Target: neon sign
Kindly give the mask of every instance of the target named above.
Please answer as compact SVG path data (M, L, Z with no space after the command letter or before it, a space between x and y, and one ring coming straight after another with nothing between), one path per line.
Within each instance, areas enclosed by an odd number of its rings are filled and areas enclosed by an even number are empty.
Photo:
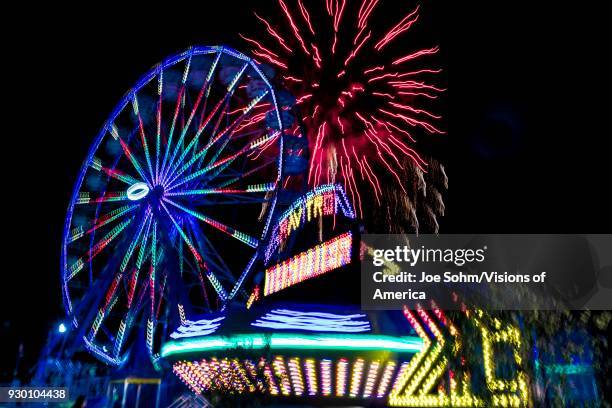
M298 229L304 224L320 217L330 215L334 215L336 211L336 196L334 191L328 191L309 196L304 200L300 200L299 205L292 209L288 216L279 223L279 238L282 242L293 232Z
M322 243L285 261L268 268L265 273L264 297L301 282L315 277L348 264L351 262L352 244L352 236L350 231L330 240Z
M340 185L329 184L317 187L296 200L279 218L278 222L272 232L270 243L266 250L265 261L268 262L273 252L283 243L296 231L303 227L307 223L321 219L327 216L333 216L341 214L349 218L355 218L354 213L347 199L343 189Z

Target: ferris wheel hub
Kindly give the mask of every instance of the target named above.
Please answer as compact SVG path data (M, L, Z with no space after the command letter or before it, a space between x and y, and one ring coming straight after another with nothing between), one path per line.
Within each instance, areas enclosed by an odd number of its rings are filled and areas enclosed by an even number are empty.
M142 182L138 182L131 185L127 190L127 198L132 201L137 201L142 199L148 195L150 191L149 187L146 183Z
M150 192L151 194L151 199L153 199L157 201L161 200L164 196L164 188L162 185L158 185L153 188L154 189Z

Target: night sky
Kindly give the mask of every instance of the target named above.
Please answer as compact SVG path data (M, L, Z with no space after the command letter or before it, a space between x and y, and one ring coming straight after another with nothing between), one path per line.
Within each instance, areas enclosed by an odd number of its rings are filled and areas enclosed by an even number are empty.
M427 24L432 44L439 43L442 51L437 60L444 69L448 89L442 106L448 132L442 154L450 181L441 233L610 233L610 150L605 143L611 133L602 126L610 103L602 98L605 68L595 60L607 49L596 43L603 38L595 9L561 8L558 2L439 2L423 1L420 24ZM143 73L164 57L195 44L226 44L245 50L244 43L237 38L237 31L253 31L255 22L249 10L254 2L221 1L214 10L204 8L210 1L200 1L197 7L173 2L161 7L150 4L137 10L103 3L89 4L82 10L60 6L34 6L10 16L18 25L12 33L4 35L3 113L2 142L3 260L0 285L0 339L3 347L0 362L0 383L11 379L19 343L24 343L23 374L36 359L47 332L63 315L59 279L59 258L62 227L73 184L92 140L117 101ZM413 0L401 0L407 9L414 6Z

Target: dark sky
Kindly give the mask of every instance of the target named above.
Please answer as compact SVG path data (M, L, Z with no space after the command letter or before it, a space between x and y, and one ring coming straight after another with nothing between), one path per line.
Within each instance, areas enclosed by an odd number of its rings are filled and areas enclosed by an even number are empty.
M445 154L450 184L447 199L447 215L441 222L442 233L492 233L611 232L610 200L610 150L605 143L611 133L602 126L610 103L600 100L607 73L598 61L606 50L596 42L602 39L597 9L566 8L553 1L524 1L492 2L423 1L421 22L429 25L431 38L441 46L441 63L446 70L449 90L445 99L448 136ZM24 342L26 365L35 360L46 332L63 313L59 283L59 256L62 226L72 186L89 145L114 105L137 78L165 56L195 44L226 43L240 49L244 44L236 39L237 31L252 31L254 21L249 12L252 2L225 1L216 3L216 10L203 8L211 2L202 1L196 6L175 2L156 7L150 3L137 10L98 2L81 10L60 6L39 6L13 13L17 28L4 36L4 97L2 143L3 258L2 279L0 284L2 357L0 361L0 383L11 374L19 342Z

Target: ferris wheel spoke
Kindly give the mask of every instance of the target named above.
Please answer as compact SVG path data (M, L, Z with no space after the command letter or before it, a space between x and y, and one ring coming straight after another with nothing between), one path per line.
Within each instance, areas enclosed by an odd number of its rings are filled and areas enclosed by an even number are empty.
M176 104L168 139L160 172L160 180L164 179L168 161L168 156L172 149L172 142L176 126L178 116L180 110L184 110L186 95L186 83L193 54L191 49L189 52L189 57L185 65L182 78L180 91L177 97ZM177 149L179 145L177 141Z
M210 80L212 77L220 59L222 53L217 53L217 56L211 66L191 111L190 115L182 131L174 151L162 178L166 178L168 173L171 173L175 169L174 160L178 151L183 144L184 139L192 121L196 114L204 95L205 95L209 92ZM178 160L176 165L180 164L189 150L197 141L201 133L207 125L209 118L207 121L200 125L194 137L182 153Z
M144 151L146 162L151 180L154 180L154 174L148 145L147 138L145 133L143 121L139 109L137 96L134 92L132 102L132 108L135 115L137 116L139 125L139 132L142 146Z
M131 308L137 286L139 273L140 272L139 268L134 267L132 272L131 275L130 281L128 282L127 297L127 306L128 310Z
M241 275L238 280L235 284L229 296L229 300L233 299L238 292L242 285L246 277L247 277L251 270L253 265L257 258L257 254L254 254L245 268L241 274Z
M124 342L125 334L126 330L129 323L130 322L125 319L124 319L120 322L118 331L113 346L113 353L116 359L119 355ZM129 309L128 312L129 314Z
M236 194L259 193L273 191L276 187L276 183L266 183L262 184L258 184L250 185L245 189L214 188L194 190L186 190L182 191L170 192L166 193L166 196L171 196L186 197L207 195L228 194Z
M276 138L272 138L262 145L257 148L257 150L254 150L249 153L248 156L251 160L257 160L266 150L272 146Z
M230 280L233 284L235 282L235 278L231 272L231 271L214 246L206 236L198 224L191 219L189 225L196 239L196 241L200 246L200 251L204 254L210 255L207 259L209 264L216 270L223 272L226 278ZM202 249L203 245L207 249Z
M159 321L159 317L161 310L162 305L165 298L164 296L165 288L167 283L167 279L168 275L164 274L161 282L157 304L155 314L155 319Z
M118 208L107 213L98 218L95 224L85 231L82 227L75 227L71 232L69 238L69 242L73 242L85 235L91 234L93 232L104 226L109 224L119 219L125 215L135 210L139 206L136 204L128 205Z
M117 358L119 355L125 339L126 335L132 327L133 320L136 314L139 310L146 295L148 290L148 282L145 282L142 287L137 297L136 307L132 307L132 300L134 296L134 292L130 292L128 303L125 314L120 323L113 347L113 353ZM136 289L135 282L134 285L129 287Z
M90 261L102 251L107 246L115 239L120 235L123 230L133 221L133 217L131 217L116 226L110 231L99 241L90 248L86 253L85 260Z
M204 105L201 111L200 123L202 123L206 112L206 108L208 103L208 98L210 91L210 85L212 82L212 78L221 58L222 54L221 52L217 52L214 62L212 63L207 75L205 81L209 83L206 91L206 98L204 102Z
M225 129L217 134L217 130L223 115L220 115L214 130L211 134L211 138L208 143L183 166L177 173L176 169L183 160L189 150L191 150L192 144L190 144L175 167L166 179L169 180L166 184L170 184L188 168L199 159L205 155L212 146L224 136L231 137L232 132L247 116L256 105L270 92L267 90L260 94L242 109L243 113L230 125ZM207 126L209 122L219 109L222 104L229 102L229 98L234 90L235 86L242 75L248 64L245 64L232 81L228 87L228 91L222 100L220 100L203 124L197 134L192 141L197 141L202 130ZM220 151L226 146L224 144Z
M184 83L182 83L177 98L176 104L168 138L160 171L160 179L163 179L163 175L165 171L169 153L171 149L173 137L176 125L177 118L180 110L180 106L184 103L184 95L186 87Z
M156 112L156 142L155 175L154 182L158 183L159 178L160 162L161 138L162 118L163 92L163 69L160 69L158 77L158 85L157 89L158 95L158 102Z
M174 184L168 187L168 191L172 191L173 189L198 178L207 174L211 169L209 168L204 168L192 174L187 176L183 179ZM239 155L235 155L235 156L225 162L219 167L217 169L214 174L213 174L208 178L213 178L217 175L222 171L231 165L232 163Z
M262 92L252 100L243 108L237 111L243 110L239 117L235 119L232 123L216 135L213 134L212 143L216 142L225 135L229 135L233 136L233 133L236 129L246 118L257 105L268 95L269 91L267 90Z
M266 133L265 130L259 129L254 130L241 133L238 133L240 129L235 129L234 133L232 135L232 139L234 140L238 140L242 138L249 137L256 135L260 136Z
M125 254L120 267L120 272L125 272L129 261L133 254L137 245L141 238L141 236L152 215L152 214L148 207L146 211L142 221L139 226Z
M128 288L128 308L131 307L133 300L138 279L143 263L151 257L152 253L152 248L147 251L147 245L150 234L150 230L152 223L152 216L146 224L145 231L139 251L137 258L135 267L133 269L132 276L129 283Z
M236 86L249 64L250 63L245 63L230 82L228 86L225 95L219 101L215 106L211 112L201 126L202 129L205 128L215 115L219 112L221 107L229 104L231 96L232 96L235 90ZM205 151L216 141L211 140L203 150L205 154ZM220 118L224 117L221 113ZM222 108L221 110L222 114L224 111ZM214 137L211 135L211 139Z
M224 206L242 206L252 204L264 204L269 203L273 200L267 196L259 197L233 196L230 195L223 200L216 200L196 199L189 201L189 206L193 208L215 207Z
M157 264L157 249L158 243L157 236L158 224L156 219L153 223L151 243L151 256L149 272L149 296L150 300L149 303L150 307L149 312L149 318L147 319L146 338L146 342L149 352L153 351L154 333L157 322L155 310L156 298Z
M241 132L246 129L254 125L260 124L264 122L268 113L275 110L271 108L266 111L255 113L249 118L249 120L241 124L236 128L236 132ZM240 133L239 137L240 136L247 134L255 132L253 131L248 131L244 133ZM267 107L268 103L260 105L262 107Z
M122 149L125 155L132 164L135 169L138 173L142 180L147 182L149 181L145 175L141 165L133 154L126 142L122 139L115 124L111 124L109 130L110 133L113 138L120 143Z
M184 125L180 135L173 152L171 155L167 165L163 172L162 177L162 182L166 179L168 174L171 173L175 165L175 160L179 150L180 150L184 143L185 136L190 126L197 109L202 99L205 89L205 84L202 88L198 96L186 123ZM186 155L188 150L191 142L183 151L179 157L179 162L184 155ZM196 133L196 136L199 136L199 129Z
M209 171L223 165L227 162L230 162L236 159L237 157L255 150L270 143L280 135L279 130L270 134L261 137L253 141L242 148L233 154L224 158L224 159L217 160L221 152L221 150L213 157L207 166L203 170Z
M97 314L95 319L94 319L90 328L89 338L92 343L97 334L104 320L110 313L112 309L115 305L118 298L117 293L117 289L120 283L123 278L123 274L120 273L115 276L106 292L104 299L103 298L104 303L100 307Z
M164 197L164 201L170 204L186 213L195 217L205 223L249 246L255 249L259 243L259 240L213 219L198 212L187 208Z
M228 90L223 98L218 101L217 105L213 109L201 126L200 126L198 131L192 140L192 142L197 141L201 133L208 124L217 113L223 105L229 103L229 98L233 92L233 88L228 86ZM168 165L166 166L162 176L162 183L165 184L169 174L172 167L170 162ZM240 71L240 76L242 73Z
M232 177L215 187L213 188L220 188L222 189L227 187L261 170L266 167L276 163L278 159L274 158L267 161L260 165L253 168L237 176Z
M269 196L269 192L256 194L236 194L227 192L226 194L219 194L199 196L191 196L189 202L189 207L191 208L223 206L224 205L232 205L259 204L268 203L272 200Z
M97 157L93 157L90 163L90 167L98 171L100 171L109 176L115 179L130 185L134 184L138 182L138 180L131 176L118 170L109 168L102 165L102 161Z
M84 256L76 260L73 264L69 266L66 272L68 272L64 280L68 281L72 280L84 267L86 263L90 261L102 251L109 244L132 222L133 218L129 218L115 227L110 231L99 241L95 244L86 252Z
M229 142L231 137L231 135L227 136L229 137L225 137L223 141L217 149L215 149L215 152L211 158L210 157L209 163L215 162L219 157L225 149L225 148ZM204 157L202 157L200 164L203 162ZM228 163L230 163L234 160L230 160L232 161L228 161Z
M209 172L214 169L219 168L222 170L225 168L240 156L261 146L280 135L280 131L275 131L275 132L260 138L248 144L233 154L208 165L194 173L192 173L168 188L169 191L181 185L199 177Z
M154 319L155 313L155 291L156 289L155 284L156 280L157 252L157 231L158 227L157 220L154 220L153 222L151 242L151 256L149 278L150 300L150 320ZM147 336L148 344L149 342L149 336Z
M179 166L183 163L185 158L187 155L197 143L202 133L207 126L209 122L204 122L199 128L194 137L190 143L185 149L171 170L169 171L164 179L164 186L170 183L173 181L188 168L192 166L198 159L200 157L204 157L196 154L186 163L179 169L177 175L177 170ZM223 119L223 115L219 115L218 119L213 130L213 133L217 131L221 121ZM226 103L229 103L229 99ZM204 151L204 155L207 153Z
M146 259L145 255L147 255L147 247L148 241L150 234L150 230L152 223L152 216L146 224L145 230L139 250L136 260L136 267L139 271Z
M99 196L91 197L90 192L84 191L80 191L75 204L96 204L112 202L119 202L130 201L128 197L127 198L127 193L123 191L119 192L106 192Z
M166 205L162 202L162 206L172 222L176 228L181 237L194 256L197 263L198 269L204 269L206 273L207 277L217 292L220 298L225 301L227 296L223 288L220 283L214 275L210 271L203 259L187 235L176 221L168 209Z
M224 108L224 114L219 115L210 133L211 135L215 135L219 128L224 118L227 114L226 112L229 106L230 100L227 100L227 101ZM195 165L197 166L201 165L201 163L206 155L208 148L204 153L204 155L200 156L199 159L195 159L198 163ZM176 169L172 169L174 170L170 180L170 183L174 180L177 178L173 175L176 174ZM177 163L177 168L178 166L181 163ZM176 175L180 177L180 174ZM223 147L222 145L221 150Z
M174 225L177 231L193 255L198 265L203 263L203 259L187 235L175 219L171 212L168 209L166 205L162 202L162 206L171 221Z
M199 201L193 201L193 207L200 206L230 205L253 204L260 204L270 202L270 200L265 193L263 196L242 195L230 193L223 196L224 200L219 199L215 200Z
M237 111L243 110L242 111L241 115L237 118L228 126L219 133L216 128L211 137L211 141L205 146L206 151L225 136L225 140L221 148L217 150L217 157L225 147L230 138L236 138L235 132L238 127L247 117L251 112L268 94L268 89L258 95L243 108ZM240 137L245 136L241 134Z

